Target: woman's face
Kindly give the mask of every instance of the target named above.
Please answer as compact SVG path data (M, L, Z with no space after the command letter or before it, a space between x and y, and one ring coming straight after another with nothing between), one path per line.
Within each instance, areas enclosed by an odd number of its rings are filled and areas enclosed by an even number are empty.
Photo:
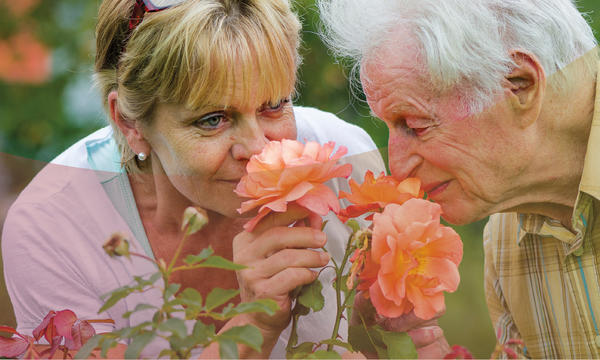
M231 217L241 216L236 211L243 200L233 192L241 177L246 174L246 165L251 156L260 152L269 140L296 139L296 128L290 96L274 100L262 99L251 99L245 104L237 103L234 96L227 107L220 104L208 105L197 111L192 111L179 104L159 104L156 109L152 123L144 129L144 135L152 149L153 168L157 191L164 191L169 201L188 202L184 206L191 204Z

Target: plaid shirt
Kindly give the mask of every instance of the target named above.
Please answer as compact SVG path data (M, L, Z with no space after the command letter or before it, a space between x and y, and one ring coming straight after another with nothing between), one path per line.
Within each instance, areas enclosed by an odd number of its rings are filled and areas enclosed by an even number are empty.
M544 216L512 213L495 214L491 216L484 232L485 270L485 289L490 315L497 330L499 344L503 344L511 338L521 339L525 344L525 356L536 358L600 358L600 102L600 81L597 82L595 109L578 196L572 218L574 233L568 230L557 221Z

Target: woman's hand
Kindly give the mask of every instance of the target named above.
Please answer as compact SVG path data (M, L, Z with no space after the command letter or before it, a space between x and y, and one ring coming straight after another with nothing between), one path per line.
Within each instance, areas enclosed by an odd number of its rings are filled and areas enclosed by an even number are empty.
M413 311L396 318L388 318L378 315L370 300L361 293L358 293L355 298L353 316L351 320L352 325L362 323L358 314L359 312L368 326L378 324L384 329L388 331L401 332L406 332L411 338L417 350L418 358L443 358L451 350L444 336L443 331L438 325L437 320L444 312L437 313L435 317L429 320L424 320L416 316Z
M247 315L250 323L260 328L265 338L265 345L271 340L274 345L282 330L286 328L290 320L292 300L289 293L299 286L310 283L317 278L318 272L310 269L325 266L329 261L328 253L312 250L323 247L326 242L326 236L322 231L308 227L289 227L289 225L307 217L307 210L291 207L287 213L273 213L263 219L251 233L243 232L235 237L233 243L233 261L248 267L236 273L239 285L241 300L244 302L267 298L272 299L279 305L279 311L271 316L261 313L255 313Z

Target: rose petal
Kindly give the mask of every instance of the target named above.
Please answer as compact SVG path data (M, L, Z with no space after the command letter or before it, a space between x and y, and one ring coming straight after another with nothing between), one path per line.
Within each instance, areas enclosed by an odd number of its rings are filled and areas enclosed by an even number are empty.
M419 287L408 284L407 287L407 298L414 306L414 312L416 316L424 320L430 320L445 309L444 298L443 291L429 296L425 296Z
M369 289L369 293L371 301L376 310L378 314L391 318L398 317L404 314L409 312L413 308L412 304L405 299L398 304L393 301L391 301L384 296L380 288L376 282Z
M331 208L334 212L339 212L339 201L332 190L325 185L321 184L316 184L312 190L301 198L296 201L296 203L322 216L326 215Z

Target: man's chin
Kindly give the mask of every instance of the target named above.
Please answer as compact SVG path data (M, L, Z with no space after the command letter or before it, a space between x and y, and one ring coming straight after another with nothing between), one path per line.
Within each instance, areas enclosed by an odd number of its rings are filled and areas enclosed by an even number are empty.
M480 211L475 211L474 209L463 206L459 206L455 204L449 203L441 203L442 211L442 219L450 224L459 226L466 225L476 222L486 217L486 215L481 216L482 212Z

